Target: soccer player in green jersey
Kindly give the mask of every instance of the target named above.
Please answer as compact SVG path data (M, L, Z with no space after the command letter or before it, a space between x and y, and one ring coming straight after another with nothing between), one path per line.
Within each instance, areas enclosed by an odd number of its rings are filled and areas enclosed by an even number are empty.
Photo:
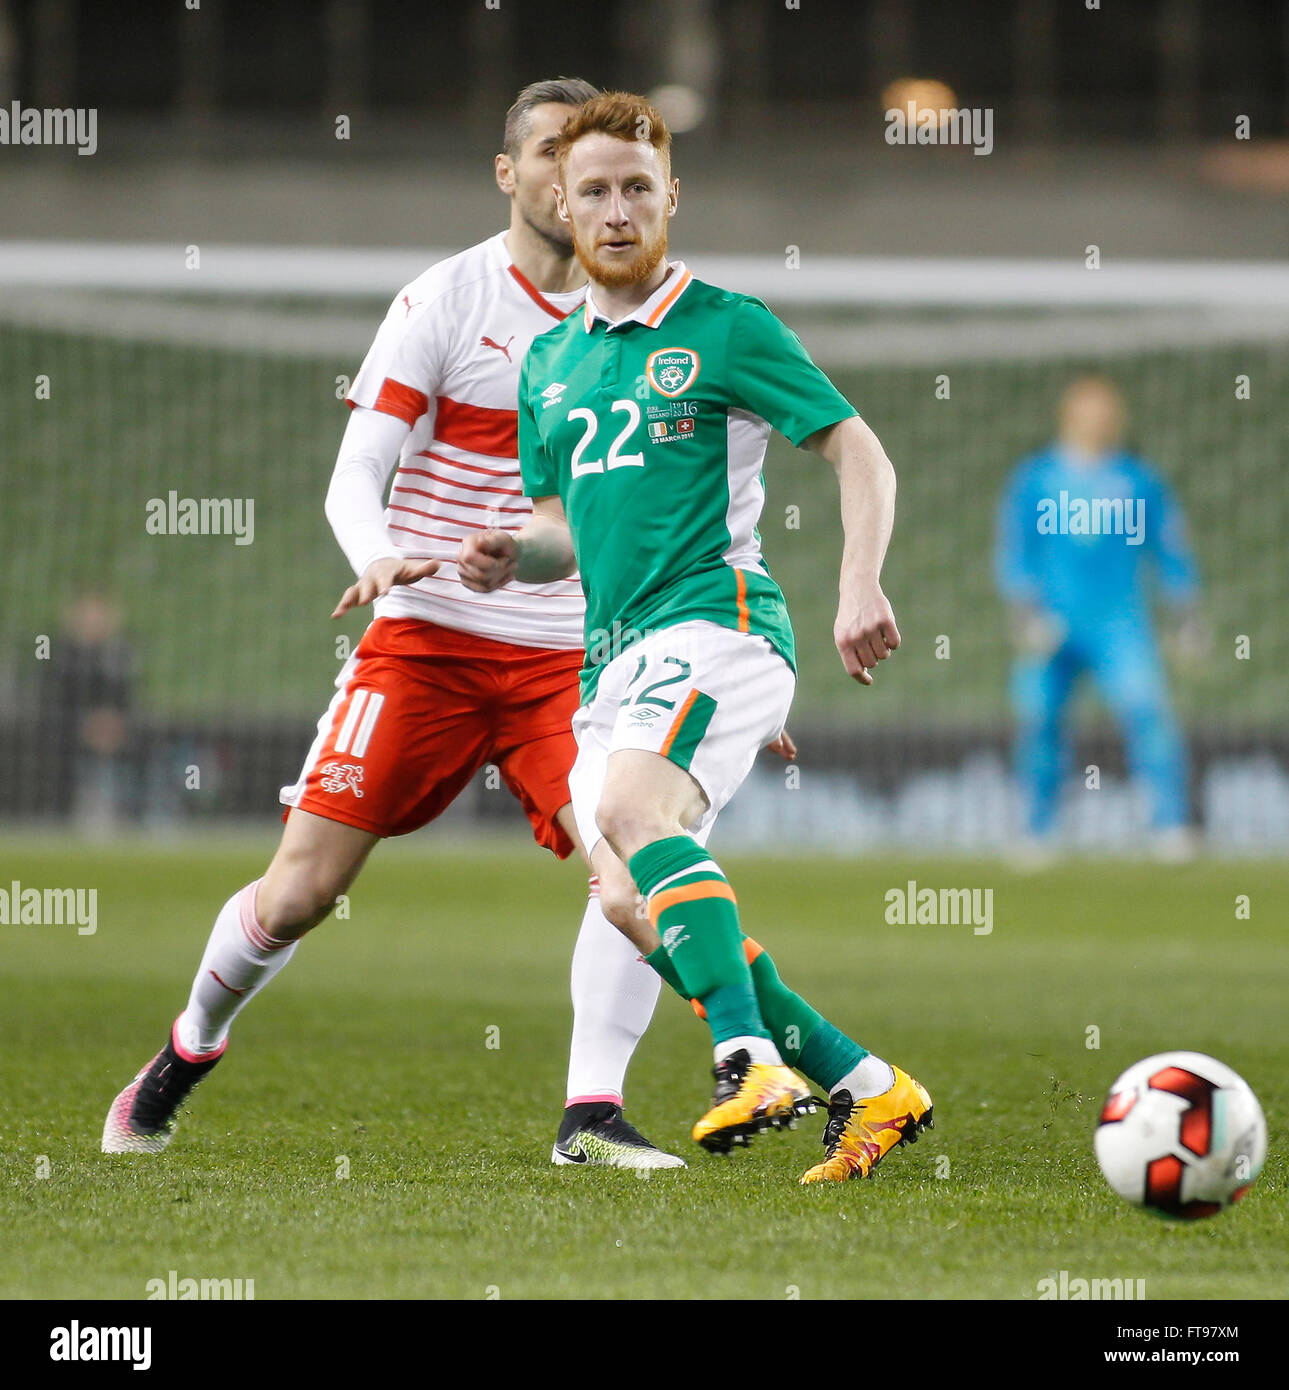
M573 722L580 751L569 782L574 812L596 868L611 877L625 862L648 906L648 917L627 933L665 979L697 1004L713 1033L717 1084L713 1107L694 1126L694 1140L718 1153L809 1108L809 1090L787 1063L830 1091L825 1157L802 1181L865 1177L889 1150L931 1122L931 1098L919 1083L850 1040L780 982L767 953L743 935L734 891L705 847L714 819L748 774L758 750L782 733L795 686L794 639L783 597L762 560L756 525L764 499L760 470L772 427L823 456L838 473L845 538L834 639L847 673L864 685L900 639L878 576L893 523L894 472L877 438L807 355L798 338L757 300L707 285L667 257L667 222L677 210L678 183L670 175L670 135L659 113L640 97L611 92L586 103L559 136L557 200L591 284L585 307L534 340L520 375L519 449L525 492L534 498L533 520L518 533L476 532L461 546L460 573L466 585L486 592L514 579L543 582L580 571L587 602L582 704Z

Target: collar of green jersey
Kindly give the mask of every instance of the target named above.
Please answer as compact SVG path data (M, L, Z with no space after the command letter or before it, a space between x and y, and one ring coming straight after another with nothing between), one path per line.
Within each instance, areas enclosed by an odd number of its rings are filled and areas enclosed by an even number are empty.
M681 261L670 261L668 265L668 275L654 292L631 313L618 320L611 320L595 305L592 286L588 286L583 312L584 330L589 333L597 319L612 327L629 322L638 322L650 328L657 328L694 278Z

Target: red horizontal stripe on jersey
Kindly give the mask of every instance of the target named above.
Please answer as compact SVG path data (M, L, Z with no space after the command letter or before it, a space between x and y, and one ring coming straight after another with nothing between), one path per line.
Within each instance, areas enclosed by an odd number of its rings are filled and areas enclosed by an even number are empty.
M504 478L516 479L520 476L517 460L514 467L504 470L491 469L457 460L448 458L427 449L419 452L418 457L427 457L457 468L485 475Z
M420 391L387 377L383 382L373 408L401 419L410 426L414 425L417 419L427 411L429 403L426 395Z
M515 614L516 610L513 605L492 603L476 598L466 599L445 594L436 594L431 596L437 601L480 606L506 611ZM535 595L521 595L525 597L541 598L545 596Z
M563 584L575 587L576 592L569 594L535 594L514 585L507 586L506 593L527 598L540 598L544 597L564 599L583 599L579 580L575 578L566 578L549 582L553 584ZM443 559L438 556L406 550L399 547L404 558L413 560L424 559ZM458 578L448 575L434 574L417 583L430 581L456 584L461 582ZM455 564L454 560L444 560L444 564Z
M395 486L391 493L405 493L419 496L448 505L478 510L502 512L527 516L531 509L527 507L493 506L484 503L448 498L436 493L421 489Z
M474 522L445 516L417 509L403 504L391 503L391 508L396 511L443 522L468 529L485 530L493 529L517 532L521 528L517 526L498 526L492 527Z
M575 594L538 594L508 586L505 590L506 595L511 598L535 600L541 602L557 599L571 599L580 601L583 597L580 591ZM513 606L508 604L491 604L477 598L464 599L442 594L437 594L432 597L445 601L462 603L475 602L489 607L508 608L513 612ZM452 584L460 584L458 580L436 576L426 576L427 580Z
M438 399L434 430L435 438L447 445L487 456L511 459L517 458L517 411L470 405L441 395Z
M521 489L506 489L484 484L468 483L449 478L429 470L411 468L405 465L400 465L399 474L411 474L444 483L450 486L467 490L495 495L516 497L524 495Z
M388 528L393 531L398 531L430 539L441 541L454 546L460 545L461 537L450 537L424 531L390 522Z

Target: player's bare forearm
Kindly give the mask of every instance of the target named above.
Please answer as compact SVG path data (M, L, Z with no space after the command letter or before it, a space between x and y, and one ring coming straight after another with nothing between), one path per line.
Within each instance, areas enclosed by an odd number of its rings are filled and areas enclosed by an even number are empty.
M458 556L458 573L464 585L475 592L491 592L515 579L528 583L545 583L570 576L576 569L571 537L559 498L540 498L535 502L533 516L517 534L496 530L472 533L463 541Z
M891 605L880 587L880 573L893 527L896 486L895 472L876 434L860 419L854 416L812 437L807 444L831 463L839 480L841 516L845 540L839 582L839 607L833 637L847 673L864 685L872 683L871 669L901 644Z
M877 586L893 526L896 485L895 471L874 432L858 417L852 417L813 437L808 443L832 465L839 481L841 512L845 540L840 579L840 592L861 592Z
M517 535L519 550L515 577L523 582L544 583L569 577L576 572L577 566L569 527L559 497L536 499L532 518Z

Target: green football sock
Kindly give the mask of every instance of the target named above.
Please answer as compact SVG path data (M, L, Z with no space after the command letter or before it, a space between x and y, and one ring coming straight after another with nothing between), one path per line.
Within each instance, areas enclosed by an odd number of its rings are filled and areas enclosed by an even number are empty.
M800 1069L809 1079L828 1091L868 1055L867 1051L826 1020L806 1001L783 983L770 954L749 938L743 937L744 954L750 958L750 970L758 1007L767 1029L785 1062ZM644 958L681 998L690 999L671 960L661 946Z
M825 1019L806 1001L783 983L769 953L749 938L745 938L745 949L751 959L751 971L760 1009L774 1041L785 1061L799 1069L810 1080L828 1091L869 1053Z
M684 1000L690 1001L691 997L686 991L676 970L668 956L664 947L660 944L655 950L642 958L650 965L669 987Z
M844 1034L828 1021L823 1019L802 1045L796 1065L806 1077L828 1092L869 1054L867 1050Z
M676 836L647 845L631 858L629 868L641 893L647 898L652 921L662 940L662 947L687 995L702 1002L715 1044L736 1037L770 1037L761 1017L745 952L733 890L704 847L687 836Z
M784 985L769 953L757 943L745 937L744 948L748 957L754 986L763 1017L780 1054L789 1065L796 1066L803 1046L822 1022L822 1016L801 997Z

